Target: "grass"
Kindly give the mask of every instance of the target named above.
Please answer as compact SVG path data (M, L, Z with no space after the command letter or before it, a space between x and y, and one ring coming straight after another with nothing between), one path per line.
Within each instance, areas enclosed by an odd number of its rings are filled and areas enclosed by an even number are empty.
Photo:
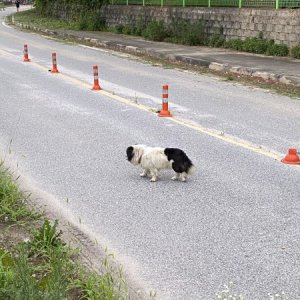
M47 17L37 14L35 9L31 9L14 14L14 20L31 26L36 27L43 29L50 29L54 30L57 29L80 30L88 30L92 31L99 30L104 30L105 26L103 22L100 17L95 16L88 14L82 14L78 21L72 20L68 21L55 18ZM9 16L8 19L12 19Z
M79 28L79 23L74 21L66 21L54 18L46 17L41 16L36 13L35 9L29 9L31 10L22 11L18 13L13 15L15 20L15 21L20 22L43 29L63 29L78 30Z
M89 271L79 264L79 251L73 249L62 240L62 231L58 229L58 220L53 222L31 211L26 205L27 197L21 192L2 162L0 166L0 280L0 299L13 300L58 300L63 299L124 300L129 299L126 282L120 269L116 273L112 265L113 256L108 254L102 263L102 271L101 275Z
M4 163L0 161L0 222L18 222L32 220L36 218L36 214L27 209L25 205L28 198L21 192L19 190L15 182L12 181L8 173L8 170L4 168Z

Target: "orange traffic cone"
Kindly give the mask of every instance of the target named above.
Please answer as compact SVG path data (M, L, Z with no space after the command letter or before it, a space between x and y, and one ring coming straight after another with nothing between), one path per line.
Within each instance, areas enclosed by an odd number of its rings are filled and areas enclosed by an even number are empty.
M168 107L168 85L164 85L162 91L162 109L159 114L160 117L172 117L172 115L169 110Z
M102 89L99 84L98 73L98 66L96 65L94 66L93 67L94 83L92 90L100 90Z
M24 52L24 57L23 61L26 62L30 62L30 60L28 56L28 48L27 44L24 45L24 49L23 54Z
M51 72L54 73L59 73L58 68L57 70L57 66L56 53L52 53L52 60L53 66Z
M297 149L292 148L288 150L288 154L280 161L286 164L300 164L300 159L298 154L297 153Z

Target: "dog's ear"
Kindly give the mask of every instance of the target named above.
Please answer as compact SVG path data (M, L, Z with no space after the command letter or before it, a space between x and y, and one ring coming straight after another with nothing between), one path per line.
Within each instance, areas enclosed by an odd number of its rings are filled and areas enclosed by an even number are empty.
M131 146L129 146L126 150L127 157L128 161L131 161L134 155L134 148Z

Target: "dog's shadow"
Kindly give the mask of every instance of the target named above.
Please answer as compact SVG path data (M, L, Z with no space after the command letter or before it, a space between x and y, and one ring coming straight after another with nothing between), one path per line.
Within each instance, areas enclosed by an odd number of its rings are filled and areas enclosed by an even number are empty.
M134 172L135 173L130 174L130 178L134 183L139 182L149 182L149 184L153 184L153 185L161 183L161 182L165 184L165 183L169 182L173 184L186 184L190 183L195 182L195 177L189 177L185 180L187 181L183 181L178 178L176 179L172 179L175 177L175 173L170 172L161 170L158 179L155 181L151 181L151 177L150 175L144 176L139 176L141 175Z

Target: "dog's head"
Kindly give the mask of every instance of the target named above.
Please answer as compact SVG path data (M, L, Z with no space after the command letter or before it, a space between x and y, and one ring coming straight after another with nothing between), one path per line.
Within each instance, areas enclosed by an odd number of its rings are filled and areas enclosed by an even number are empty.
M136 165L140 164L143 153L144 155L145 146L143 145L131 145L133 146L129 146L126 150L127 157L128 161L134 165Z

